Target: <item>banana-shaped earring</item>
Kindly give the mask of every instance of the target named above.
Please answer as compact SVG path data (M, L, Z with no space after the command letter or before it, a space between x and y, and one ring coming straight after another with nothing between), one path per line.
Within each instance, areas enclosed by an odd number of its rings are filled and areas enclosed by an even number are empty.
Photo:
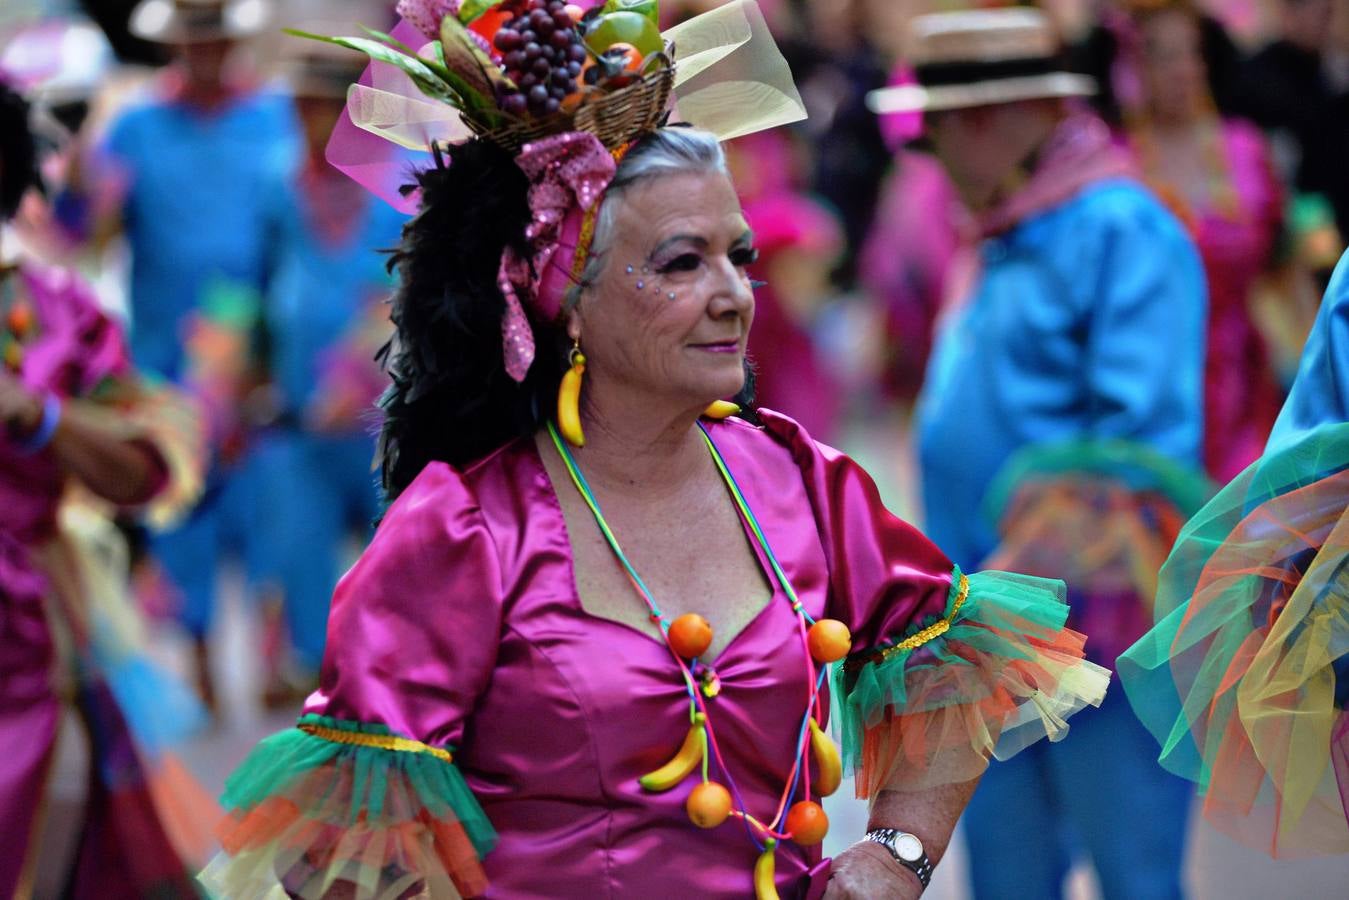
M717 400L710 404L703 412L704 417L716 420L721 420L737 414L741 411L740 406L732 402L723 400Z
M557 422L562 435L569 443L578 448L584 447L585 441L579 417L579 400L582 382L585 370L586 358L580 350L578 340L574 340L569 359L571 367L564 374L559 388L557 406Z

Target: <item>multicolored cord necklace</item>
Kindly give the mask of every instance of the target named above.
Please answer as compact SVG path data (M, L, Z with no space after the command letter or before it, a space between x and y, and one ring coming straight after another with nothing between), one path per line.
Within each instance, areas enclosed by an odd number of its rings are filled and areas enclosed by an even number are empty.
M703 617L691 612L670 621L622 549L602 513L599 503L556 426L550 421L547 430L574 484L592 514L599 529L636 591L642 596L682 676L689 699L690 728L680 749L664 766L638 779L644 789L655 792L671 790L700 768L702 782L691 792L685 807L692 822L702 828L716 828L729 817L739 818L760 854L755 870L756 895L762 900L778 897L772 882L776 842L789 839L803 845L819 844L827 832L828 821L821 806L811 798L832 794L842 781L841 762L836 746L819 725L821 714L820 693L828 664L847 656L852 640L844 623L829 619L814 620L804 609L732 473L705 427L698 425L717 469L793 611L803 646L808 685L805 710L797 735L795 759L773 817L766 823L750 814L718 744L708 702L721 690L714 671L699 659L711 644L713 630ZM709 777L709 749L729 790ZM814 754L820 775L812 786L808 752ZM787 807L801 786L801 799Z

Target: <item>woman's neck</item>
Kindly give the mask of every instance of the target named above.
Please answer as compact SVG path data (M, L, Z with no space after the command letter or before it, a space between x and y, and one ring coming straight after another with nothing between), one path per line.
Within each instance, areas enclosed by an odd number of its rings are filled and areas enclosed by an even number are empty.
M587 393L582 410L582 421L586 442L584 448L572 451L588 480L600 490L625 491L640 488L647 496L673 493L688 482L705 462L706 453L696 426L701 409L661 403L649 397L626 397L597 385Z

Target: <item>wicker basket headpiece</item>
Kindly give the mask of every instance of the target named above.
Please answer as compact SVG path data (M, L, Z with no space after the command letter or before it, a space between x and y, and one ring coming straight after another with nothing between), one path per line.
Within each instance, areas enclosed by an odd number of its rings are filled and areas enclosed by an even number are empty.
M475 134L500 146L513 154L518 153L525 144L562 132L582 131L594 134L609 150L615 150L642 134L655 130L665 117L675 81L675 68L672 62L673 46L667 45L666 51L651 59L660 63L626 87L612 92L599 92L573 112L561 112L545 118L523 120L503 126L490 127L465 114L464 122Z

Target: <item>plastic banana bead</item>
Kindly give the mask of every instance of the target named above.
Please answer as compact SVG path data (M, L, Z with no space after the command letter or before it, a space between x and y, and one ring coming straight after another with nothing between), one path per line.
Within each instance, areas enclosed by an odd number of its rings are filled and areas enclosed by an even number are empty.
M705 725L705 715L698 713L677 753L660 768L639 778L639 783L643 789L655 792L662 792L671 789L681 782L701 763L706 750Z
M776 839L769 838L765 843L765 848L756 861L753 880L756 900L781 900L775 884L775 859Z
M817 779L812 784L815 793L822 797L831 795L837 791L842 781L842 771L841 758L837 747L832 740L819 726L813 718L809 722L810 735L812 751L819 771Z

